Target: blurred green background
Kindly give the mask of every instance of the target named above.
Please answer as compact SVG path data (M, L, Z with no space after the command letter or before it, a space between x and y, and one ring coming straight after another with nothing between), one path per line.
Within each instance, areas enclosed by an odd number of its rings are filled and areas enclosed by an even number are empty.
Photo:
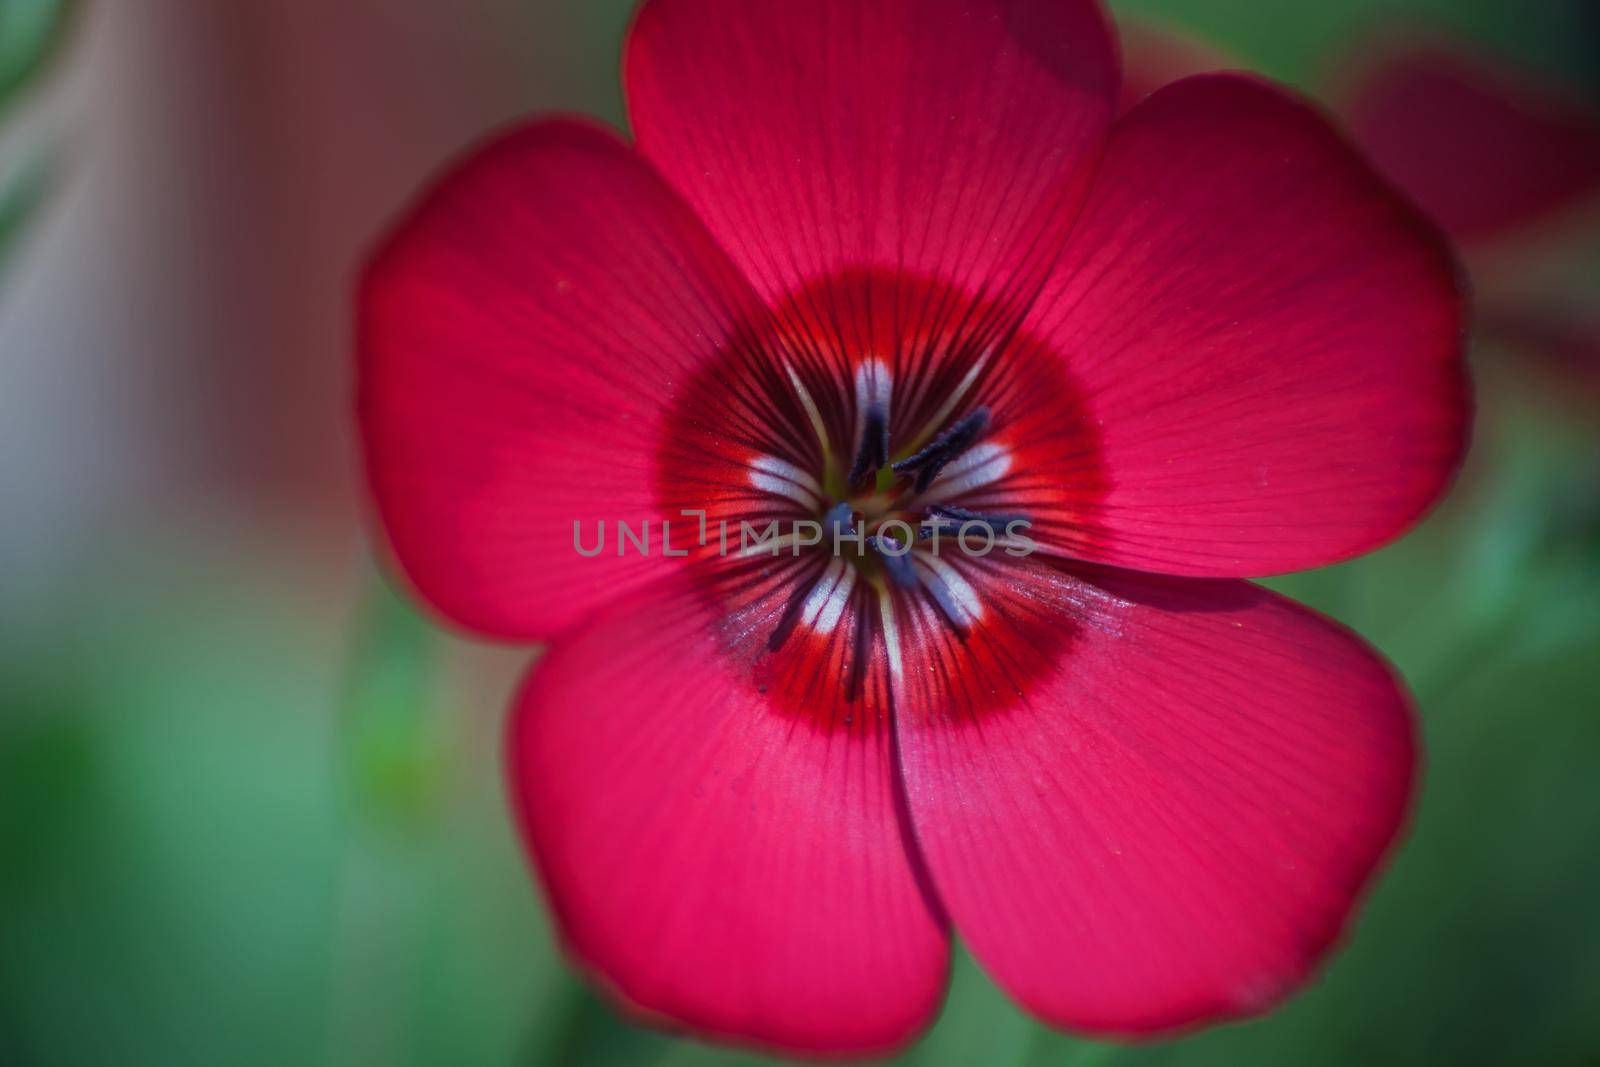
M629 1026L564 966L507 819L497 753L502 708L528 653L473 644L424 621L381 581L367 551L347 410L347 285L361 250L427 173L499 121L551 106L621 119L615 59L631 0L344 0L104 0L84 5L0 0L0 957L0 1064L735 1064L759 1059ZM1479 441L1451 499L1406 541L1358 562L1271 583L1352 625L1391 657L1417 691L1428 745L1425 784L1411 834L1322 978L1273 1016L1167 1043L1122 1047L1077 1040L1031 1023L963 955L941 1020L903 1059L914 1064L1600 1063L1600 393L1551 375L1521 351L1478 343ZM1600 101L1600 24L1591 4L1450 0L1130 0L1116 8L1196 31L1246 64L1316 92L1373 40L1402 26L1440 25ZM1589 240L1570 269L1593 272L1600 240Z

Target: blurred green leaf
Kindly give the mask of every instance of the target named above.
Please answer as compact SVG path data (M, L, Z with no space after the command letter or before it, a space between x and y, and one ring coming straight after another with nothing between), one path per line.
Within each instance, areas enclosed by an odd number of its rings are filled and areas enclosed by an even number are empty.
M438 691L435 674L439 634L383 580L374 578L373 589L357 619L343 703L343 764L358 815L401 832L419 832L437 812L450 753L437 720Z
M76 0L0 0L0 113L4 112L46 67L59 50L76 15L79 4Z
M1262 0L1110 0L1114 15L1154 19L1171 26L1192 30L1236 56L1242 64L1318 93L1377 36L1410 27L1429 27L1489 42L1498 50L1544 69L1563 68L1580 75L1593 63L1586 42L1582 3L1507 3L1503 0L1352 0L1267 3Z
M55 874L71 861L72 850L84 844L79 831L92 810L101 772L92 727L82 713L83 694L71 679L56 675L61 664L46 657L42 664L0 661L0 676L5 678L5 709L0 718L0 866L10 877L0 881L0 907L11 913L34 894L55 892Z

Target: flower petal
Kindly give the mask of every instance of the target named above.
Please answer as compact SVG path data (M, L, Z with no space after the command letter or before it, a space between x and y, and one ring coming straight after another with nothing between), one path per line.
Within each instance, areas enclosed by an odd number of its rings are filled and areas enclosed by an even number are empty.
M556 641L525 687L512 721L509 762L520 818L569 949L636 1009L715 1035L787 1050L824 1053L881 1052L903 1045L931 1020L942 997L948 950L947 932L920 885L901 826L903 811L895 794L888 721L864 713L844 720L783 713L770 705L747 671L735 670L718 613L674 581L605 609L593 622ZM825 679L838 694L844 683L837 674Z
M775 303L845 272L887 268L943 283L1018 312L1035 291L1080 201L1087 173L1107 128L1116 96L1116 62L1108 23L1094 0L846 0L753 4L740 0L647 0L631 34L625 60L627 98L640 149L678 187L763 295ZM851 294L822 292L812 298L810 333L850 314ZM907 336L929 331L935 321L962 317L961 309L929 304L901 324Z
M1600 196L1600 115L1577 100L1547 89L1509 67L1477 58L1465 49L1419 43L1410 47L1392 49L1365 67L1359 80L1347 90L1345 111L1353 133L1383 170L1455 236L1470 240L1490 238L1517 227L1528 226L1587 199Z
M1120 113L1125 113L1146 97L1165 86L1196 74L1237 68L1241 65L1210 43L1191 33L1173 26L1138 18L1118 17L1117 24L1121 46L1122 74Z
M1464 449L1470 407L1462 353L1463 310L1457 273L1444 241L1381 182L1315 110L1275 87L1243 74L1193 77L1156 93L1120 121L1059 269L1024 328L1056 347L1083 397L1100 439L1096 492L1082 503L1094 532L1072 549L1085 559L1186 576L1249 576L1297 570L1359 555L1397 536L1441 494Z
M1090 1031L1144 1034L1263 1011L1302 981L1331 944L1404 817L1415 761L1412 719L1406 697L1382 660L1350 633L1297 605L1245 583L1195 581L1110 572L1035 575L1020 603L1052 606L1070 640L1050 673L1031 686L1018 707L979 708L954 689L944 704L904 710L898 715L900 751L917 838L951 920L995 979L1029 1009L1050 1022Z
M548 637L605 600L662 573L659 521L652 554L619 557L618 521L637 531L657 515L656 458L666 406L693 370L726 349L756 299L677 197L615 134L585 123L556 119L518 128L482 148L436 187L375 257L360 296L360 407L367 466L380 512L399 561L425 598L457 622L506 637ZM609 529L603 553L587 559L575 551L574 523L581 523L583 544L592 548L601 519Z

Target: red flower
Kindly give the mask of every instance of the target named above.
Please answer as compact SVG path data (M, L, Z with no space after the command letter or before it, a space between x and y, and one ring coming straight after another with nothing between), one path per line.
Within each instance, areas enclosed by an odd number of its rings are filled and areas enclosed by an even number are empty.
M1544 85L1510 65L1475 54L1470 48L1432 35L1390 30L1385 38L1360 48L1358 60L1340 64L1345 74L1329 91L1355 138L1382 171L1453 236L1464 253L1476 289L1476 333L1487 339L1539 357L1560 372L1563 385L1600 386L1600 316L1593 308L1593 280L1573 258L1593 255L1600 231L1600 113L1582 101ZM1124 109L1152 91L1189 75L1238 65L1218 49L1182 31L1138 21L1122 23Z
M1582 104L1524 79L1514 70L1475 56L1464 48L1414 39L1379 50L1345 91L1344 109L1354 130L1385 170L1447 229L1463 241L1487 241L1544 220L1600 195L1600 118Z
M1447 41L1410 37L1374 52L1339 94L1352 129L1380 167L1461 242L1479 294L1477 329L1488 338L1545 358L1568 381L1600 386L1600 315L1593 306L1593 278L1572 270L1571 255L1561 246L1582 242L1591 256L1600 234L1600 111L1514 68Z
M1363 164L1314 108L1245 75L1198 77L1159 92L1113 124L1119 79L1107 22L1090 0L650 0L631 31L624 72L636 143L582 120L544 119L504 134L442 180L377 257L361 293L361 416L371 482L396 555L421 594L448 618L489 635L551 642L515 703L507 758L522 826L569 950L633 1009L711 1034L818 1053L886 1050L914 1037L940 1005L952 924L1004 988L1049 1022L1135 1035L1260 1012L1302 981L1334 939L1404 816L1416 758L1409 701L1383 661L1345 629L1239 579L1346 560L1396 537L1436 499L1460 458L1468 421L1459 294L1447 249ZM718 523L864 522L865 551L786 543L780 554L720 552ZM652 527L652 551L587 555L600 522ZM910 540L913 525L962 523L988 556ZM1006 535L1020 518L1037 552Z

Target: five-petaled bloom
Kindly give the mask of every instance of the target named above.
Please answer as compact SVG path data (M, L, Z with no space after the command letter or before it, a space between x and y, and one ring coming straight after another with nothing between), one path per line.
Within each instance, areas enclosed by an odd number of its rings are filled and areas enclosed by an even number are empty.
M361 290L360 410L370 479L395 556L422 595L445 616L487 635L550 642L512 711L507 759L521 824L569 951L628 1007L708 1034L812 1053L880 1052L912 1039L938 1011L954 929L1001 986L1045 1021L1093 1032L1142 1035L1262 1011L1302 981L1335 938L1405 815L1416 761L1409 701L1384 661L1341 627L1240 579L1352 558L1397 536L1437 498L1461 456L1470 416L1461 352L1462 301L1449 251L1309 105L1248 75L1203 75L1160 90L1117 120L1118 67L1107 21L1093 0L648 0L630 32L624 74L635 142L583 120L540 119L501 135L440 181L377 256ZM776 556L695 544L698 511L707 522L863 524L865 550L786 544ZM1033 553L932 551L925 536L938 521L1003 530L1026 520ZM656 551L580 555L572 531L605 522L656 528ZM658 551L663 519L686 556Z

